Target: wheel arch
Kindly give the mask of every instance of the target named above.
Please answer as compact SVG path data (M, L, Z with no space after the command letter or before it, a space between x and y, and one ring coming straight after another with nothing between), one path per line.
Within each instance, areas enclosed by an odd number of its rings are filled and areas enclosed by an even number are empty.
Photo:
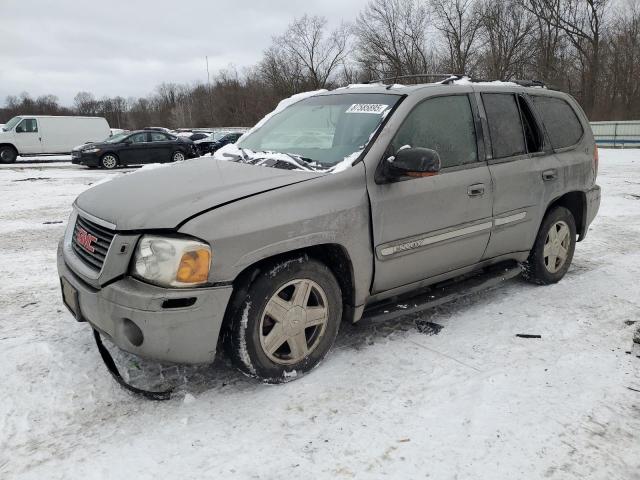
M576 228L578 235L578 241L581 241L585 237L586 231L586 216L587 201L585 192L579 191L572 191L566 193L552 201L547 208L545 212L545 215L554 208L560 206L568 209L572 214L576 223Z
M12 148L19 156L19 152L15 145L11 144L13 143L6 142L2 142L1 144L0 142L0 148L7 147Z
M296 249L276 254L259 260L243 269L233 281L233 294L228 306L224 322L229 321L229 316L234 314L239 299L242 299L257 276L268 268L272 268L274 264L305 256L315 259L328 267L334 275L340 287L343 301L343 321L353 322L355 314L355 279L352 261L345 247L339 244L331 243L326 243Z

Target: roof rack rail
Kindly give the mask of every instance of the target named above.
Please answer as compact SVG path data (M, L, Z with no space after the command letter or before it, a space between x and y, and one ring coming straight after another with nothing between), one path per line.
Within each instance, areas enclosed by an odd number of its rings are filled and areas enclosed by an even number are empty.
M366 84L379 83L384 83L388 81L396 81L401 79L416 78L442 78L447 79L452 77L461 78L466 75L460 74L452 74L448 73L436 74L424 74L397 75L395 76L386 77L374 80L369 80L362 83Z
M426 74L419 74L401 75L386 77L374 80L369 80L362 83L367 84L380 83L385 84L389 81L397 82L399 80L404 79L427 78L442 78L441 83L446 85L451 84L455 81L465 78L474 83L485 82L490 82L491 80L476 78L466 74L444 73ZM553 90L559 90L559 88L539 80L531 80L516 79L512 80L502 80L506 82L511 82L523 87L536 87L545 88ZM388 89L393 85L388 85Z

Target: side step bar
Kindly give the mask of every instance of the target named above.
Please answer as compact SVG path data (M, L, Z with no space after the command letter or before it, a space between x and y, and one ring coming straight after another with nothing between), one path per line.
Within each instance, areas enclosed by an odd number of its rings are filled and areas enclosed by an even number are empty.
M442 282L421 290L370 305L365 309L362 320L377 321L385 321L408 315L414 314L493 287L520 274L522 270L521 266L515 262L504 262L474 273Z

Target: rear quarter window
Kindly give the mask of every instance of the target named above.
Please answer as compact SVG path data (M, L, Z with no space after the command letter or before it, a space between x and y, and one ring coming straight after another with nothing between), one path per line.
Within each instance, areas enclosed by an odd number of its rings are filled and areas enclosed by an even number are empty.
M558 149L572 146L579 142L584 133L582 125L573 108L564 100L559 98L536 95L532 96L533 102L541 117L553 148Z

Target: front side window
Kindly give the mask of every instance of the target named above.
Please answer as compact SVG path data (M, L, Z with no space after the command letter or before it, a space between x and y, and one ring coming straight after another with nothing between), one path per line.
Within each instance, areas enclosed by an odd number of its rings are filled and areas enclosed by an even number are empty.
M424 101L412 110L402 124L392 142L393 154L402 148L414 148L418 147L427 148L437 151L440 157L442 168L452 167L477 162L477 148L474 121L470 103L467 95L449 96L437 97Z
M537 95L532 96L535 107L541 116L553 148L555 149L567 147L574 145L582 138L583 130L581 123L572 107L565 101L559 98Z
M487 118L494 159L505 158L525 154L526 150L524 134L519 110L515 95L502 93L496 94L491 93L489 94L483 93L482 98Z
M147 142L147 133L139 133L131 136L130 139L133 143L143 143Z
M236 144L239 148L257 152L270 152L295 155L308 162L313 162L325 168L333 167L348 157L364 150L391 109L402 97L392 94L359 93L349 94L317 95L297 102L272 116L258 128L252 131Z
M16 128L16 133L33 133L38 132L37 122L36 119L24 119Z

